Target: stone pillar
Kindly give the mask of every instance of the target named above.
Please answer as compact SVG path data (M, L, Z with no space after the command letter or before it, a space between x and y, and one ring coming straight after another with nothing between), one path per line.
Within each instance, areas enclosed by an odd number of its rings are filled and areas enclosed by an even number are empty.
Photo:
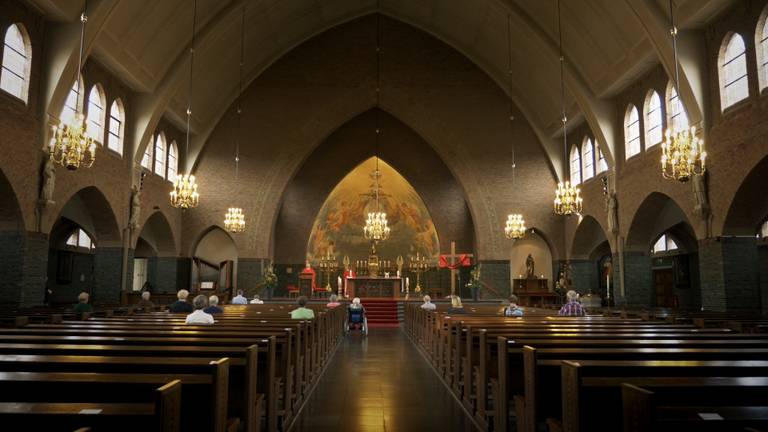
M509 260L483 260L478 262L481 266L481 280L495 290L499 294L495 294L487 289L480 290L480 299L489 298L507 298L511 292L511 268ZM467 283L463 279L462 284Z
M0 294L5 302L27 306L41 305L44 301L48 259L48 239L47 235L35 232L13 231L2 231L0 235L0 273L6 276L0 280Z
M761 307L758 260L758 252L756 239L752 237L719 237L721 238L699 240L699 262L702 306L704 310L733 312L759 312Z
M639 252L625 251L624 256L624 269L625 297L622 303L631 306L642 306L649 307L653 306L653 289L651 277L651 258L647 253Z
M598 287L597 283L596 268L596 263L590 260L570 260L572 288L583 295L594 291L596 292Z
M116 304L120 302L121 298L121 286L123 250L121 247L97 247L95 251L94 260L94 279L92 297L95 304Z
M257 286L263 281L263 272L267 264L266 259L262 258L248 258L238 257L236 267L235 288L243 290L246 296L250 298L257 293ZM320 284L320 276L318 273L318 284Z

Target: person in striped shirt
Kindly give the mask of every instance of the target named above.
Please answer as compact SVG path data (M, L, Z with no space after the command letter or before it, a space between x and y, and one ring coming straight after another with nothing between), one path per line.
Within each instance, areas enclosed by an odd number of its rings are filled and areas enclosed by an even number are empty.
M562 306L558 313L559 316L586 316L586 311L583 307L578 301L578 294L574 290L570 290L566 293L567 303Z

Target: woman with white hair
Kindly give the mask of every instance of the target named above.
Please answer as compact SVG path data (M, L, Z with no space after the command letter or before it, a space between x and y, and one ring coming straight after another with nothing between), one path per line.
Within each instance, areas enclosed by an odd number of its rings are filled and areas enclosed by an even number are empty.
M79 315L83 313L89 313L93 311L92 305L88 304L89 298L89 294L86 292L81 292L78 296L78 303L73 309L75 313Z
M212 315L204 311L208 304L208 301L205 295L199 295L194 298L193 303L195 311L190 314L186 316L186 324L214 324L214 319Z
M153 309L155 305L154 304L150 299L151 295L149 291L143 291L141 294L141 298L137 304L137 308L138 307L144 310L149 310Z
M586 312L582 305L578 301L579 294L574 290L570 290L566 293L567 303L562 306L558 313L559 316L586 316Z
M169 306L169 311L172 313L191 313L193 310L193 306L186 301L189 295L189 291L183 289L178 291L177 296L177 301L173 303Z
M349 305L348 312L348 329L355 327L355 328L360 327L367 336L367 319L365 315L365 309L361 302L360 298L356 297L351 301L353 302Z

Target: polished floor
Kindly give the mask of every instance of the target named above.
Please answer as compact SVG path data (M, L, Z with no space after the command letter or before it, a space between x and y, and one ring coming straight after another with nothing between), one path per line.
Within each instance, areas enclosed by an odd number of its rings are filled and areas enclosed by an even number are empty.
M297 419L292 431L330 432L367 431L472 431L476 430L459 405L437 377L429 365L400 329L371 329L367 339L356 333L349 335L339 348L320 382Z

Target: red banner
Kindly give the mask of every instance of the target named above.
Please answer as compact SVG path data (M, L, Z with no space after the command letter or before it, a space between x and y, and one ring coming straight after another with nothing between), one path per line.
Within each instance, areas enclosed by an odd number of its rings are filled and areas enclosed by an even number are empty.
M439 268L446 268L454 270L463 267L467 267L471 266L471 261L470 257L465 254L461 254L463 255L459 255L457 261L453 264L449 264L449 256L445 255L441 255L439 259Z

